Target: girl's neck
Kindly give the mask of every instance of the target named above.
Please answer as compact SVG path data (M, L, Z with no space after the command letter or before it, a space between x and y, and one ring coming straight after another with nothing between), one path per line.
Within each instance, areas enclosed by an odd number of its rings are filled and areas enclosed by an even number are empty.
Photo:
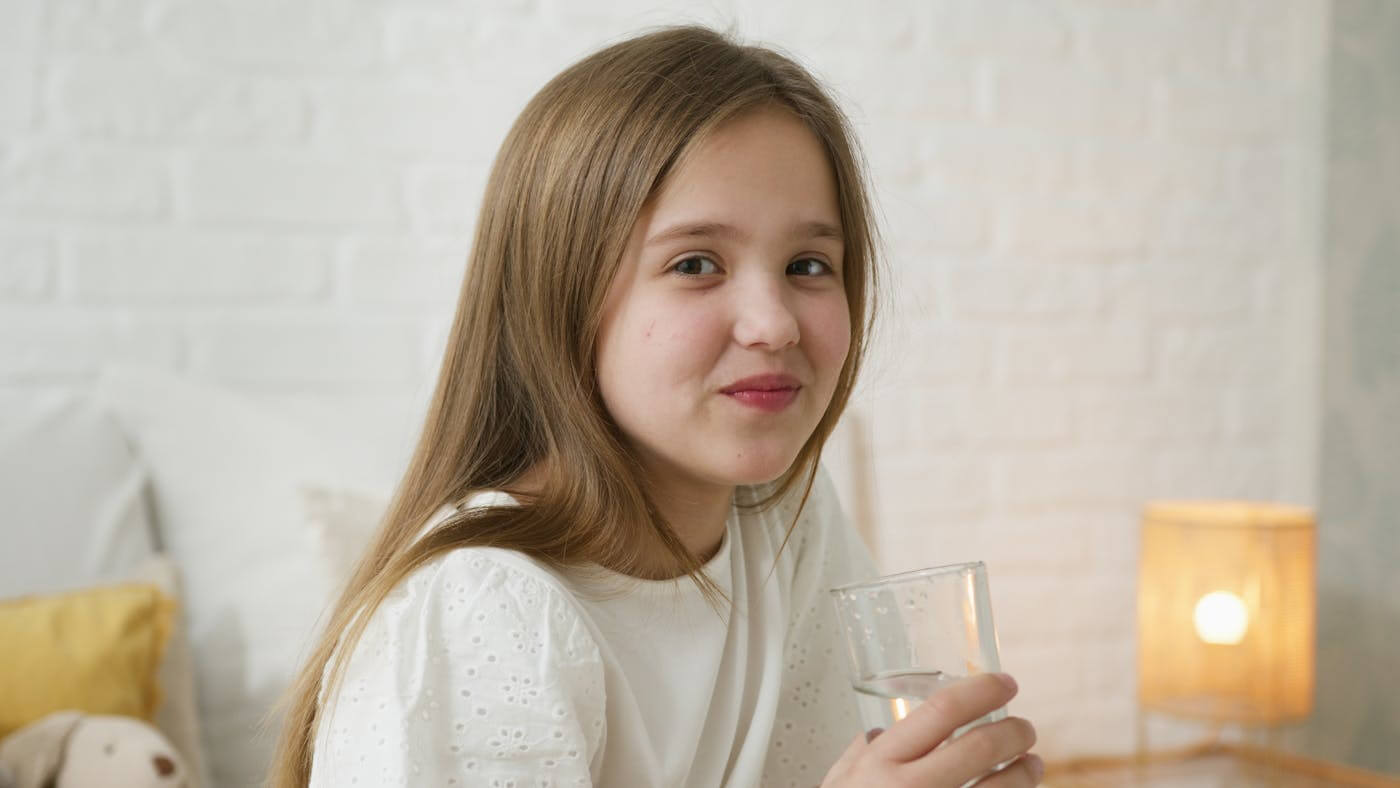
M701 483L679 484L673 483L668 485L653 484L652 492L656 505L686 548L704 563L712 558L720 548L732 505L734 486Z

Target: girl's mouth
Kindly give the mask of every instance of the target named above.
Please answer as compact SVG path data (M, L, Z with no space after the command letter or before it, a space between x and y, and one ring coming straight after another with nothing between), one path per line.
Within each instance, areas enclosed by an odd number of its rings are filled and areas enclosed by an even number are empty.
M769 412L777 412L783 410L795 399L800 387L764 390L760 389L743 389L725 392L725 395L744 405Z

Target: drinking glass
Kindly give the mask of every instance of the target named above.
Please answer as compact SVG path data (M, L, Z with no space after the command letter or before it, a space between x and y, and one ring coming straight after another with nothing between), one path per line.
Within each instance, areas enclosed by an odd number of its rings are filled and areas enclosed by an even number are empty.
M998 643L993 621L986 565L981 561L911 571L830 589L846 641L852 681L866 728L886 729L903 718L939 688L971 674L1000 671ZM979 725L1006 718L1004 706L955 730L950 740ZM1009 760L993 769L1005 768Z

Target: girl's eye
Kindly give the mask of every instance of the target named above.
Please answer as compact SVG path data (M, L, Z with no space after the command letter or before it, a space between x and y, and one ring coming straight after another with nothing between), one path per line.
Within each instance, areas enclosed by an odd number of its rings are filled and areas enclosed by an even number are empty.
M826 274L833 273L831 267L822 260L813 258L807 258L790 263L787 268L787 273L802 276L821 276Z
M678 262L671 270L677 273L690 276L699 276L719 272L718 266L712 261L707 258L699 256L691 256Z

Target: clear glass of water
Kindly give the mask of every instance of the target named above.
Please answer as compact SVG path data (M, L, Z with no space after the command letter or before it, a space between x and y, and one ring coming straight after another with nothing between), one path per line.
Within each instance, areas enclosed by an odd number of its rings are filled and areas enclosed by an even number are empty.
M888 729L941 687L975 673L1000 671L998 642L993 621L986 565L980 561L911 571L830 589L845 638L852 680L866 728ZM1006 718L1004 706L955 730L950 740L979 725ZM1011 761L996 766L999 771Z

